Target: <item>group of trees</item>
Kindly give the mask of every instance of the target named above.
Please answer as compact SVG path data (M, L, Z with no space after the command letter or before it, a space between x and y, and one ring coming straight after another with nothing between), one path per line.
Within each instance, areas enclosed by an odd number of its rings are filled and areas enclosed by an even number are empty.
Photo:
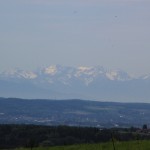
M66 145L76 144L87 143L93 143L104 142L112 140L112 138L122 141L130 140L134 140L137 138L136 137L135 133L131 132L130 129L102 129L90 127L79 127L59 126L45 126L25 125L0 125L0 148L5 148L26 147L31 147L29 148L40 146L45 146ZM145 138L149 138L150 140L150 136L141 137L143 136L137 136L142 139Z

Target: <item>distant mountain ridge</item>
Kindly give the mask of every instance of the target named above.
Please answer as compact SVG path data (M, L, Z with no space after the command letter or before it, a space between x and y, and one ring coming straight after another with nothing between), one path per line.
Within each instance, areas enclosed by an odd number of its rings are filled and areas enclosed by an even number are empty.
M48 67L44 67L35 71L28 71L17 69L6 71L0 73L0 96L7 97L35 98L45 98L66 99L73 98L86 99L90 99L102 101L118 101L139 102L137 101L144 102L149 102L150 98L150 91L149 93L150 85L150 76L146 76L137 78L132 77L127 73L121 70L108 70L104 68L99 66L93 67L87 67L83 66L77 67L72 67L57 65L53 65Z
M93 79L97 77L101 77L105 78L109 80L122 80L122 81L131 79L131 78L126 72L119 70L107 70L100 66L92 67L87 67L83 66L77 67L72 67L57 65L53 65L48 67L42 67L44 68L34 71L27 71L18 69L14 69L6 71L0 73L0 77L3 78L14 78L31 79L35 79L40 77L51 76L49 77L55 76L55 78L58 78L60 76L68 78L66 79L77 78L82 79L89 78L93 78ZM86 84L86 80L84 80L85 82Z

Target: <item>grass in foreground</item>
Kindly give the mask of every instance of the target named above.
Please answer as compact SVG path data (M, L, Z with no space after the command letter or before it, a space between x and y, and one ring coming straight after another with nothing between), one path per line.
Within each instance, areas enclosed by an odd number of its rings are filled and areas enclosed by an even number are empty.
M65 146L48 147L43 147L33 148L33 150L114 150L113 147L112 143L110 142L108 143L92 144L83 144L79 145ZM116 142L115 145L115 149L118 150L150 150L150 141L131 141L129 142ZM15 149L18 150L28 150L30 149L21 148L19 149Z

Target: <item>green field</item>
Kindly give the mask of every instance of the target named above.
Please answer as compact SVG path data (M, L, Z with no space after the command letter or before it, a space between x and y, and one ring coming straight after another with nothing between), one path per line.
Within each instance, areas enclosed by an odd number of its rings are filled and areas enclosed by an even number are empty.
M65 146L48 147L43 148L41 147L31 149L33 150L114 150L113 145L110 141L109 143L92 144L83 144L79 145ZM129 142L115 142L115 150L150 150L150 141L131 141ZM21 148L19 149L15 149L18 150L30 150L28 149Z

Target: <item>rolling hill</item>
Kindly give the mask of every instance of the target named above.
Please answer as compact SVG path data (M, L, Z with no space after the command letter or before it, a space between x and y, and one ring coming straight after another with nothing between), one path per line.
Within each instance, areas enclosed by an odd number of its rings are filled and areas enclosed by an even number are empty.
M35 99L31 100L11 98L0 98L0 123L19 124L30 124L53 125L59 125L80 126L84 126L107 127L129 127L133 126L140 127L144 124L150 125L150 119L149 121L150 111L150 104L144 103L124 103L104 102L81 100L73 99L75 100L53 100Z

